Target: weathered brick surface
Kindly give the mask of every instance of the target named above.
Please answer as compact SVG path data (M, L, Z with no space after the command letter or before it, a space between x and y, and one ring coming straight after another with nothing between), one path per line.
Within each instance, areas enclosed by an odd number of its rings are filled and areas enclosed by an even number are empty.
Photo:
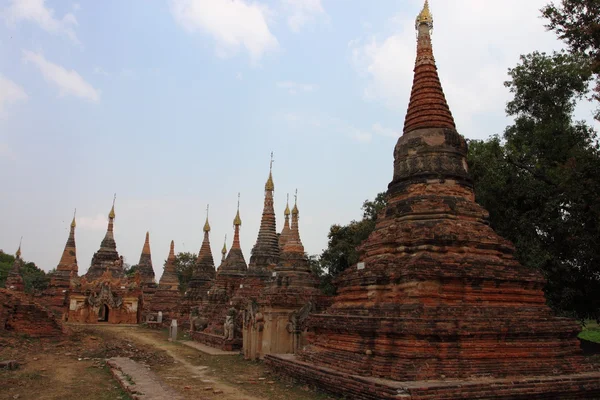
M116 244L113 231L115 215L113 206L109 214L109 219L107 231L98 251L93 255L90 267L85 275L87 281L93 281L101 277L106 270L110 271L112 278L120 278L124 277L123 262L116 249Z
M21 270L23 263L23 261L20 256L20 248L13 264L13 265L9 271L7 278L5 282L5 286L7 289L19 292L24 292L24 283L23 279L21 275Z
M340 375L349 374L400 382L413 382L405 394L411 398L596 398L600 387L600 375L583 359L577 338L580 327L574 320L555 317L546 304L543 291L544 279L538 272L524 267L515 260L513 244L494 233L487 221L488 213L474 201L474 193L466 162L467 146L465 139L456 131L438 79L430 39L431 18L427 5L418 20L418 47L413 88L403 136L398 140L394 153L394 175L387 192L388 206L378 217L375 230L359 248L360 262L342 273L337 280L338 293L332 305L324 312L311 315L308 320L307 346L298 353L298 360L272 361L278 370L357 398L391 398L376 386L361 390L352 379L340 379ZM447 381L455 383L432 385L432 381ZM497 378L492 389L488 380L492 378Z
M12 291L13 290L0 289L0 332L14 333L36 337L56 337L68 333L68 331L50 310L34 302L23 293Z
M491 379L487 378L458 380L432 381L397 381L354 375L352 371L344 372L300 361L292 355L267 355L264 362L274 371L300 383L314 385L328 392L356 400L377 400L392 399L421 400L438 400L489 399L500 400L595 399L600 398L600 382L598 373L585 373L564 375L502 379Z
M249 265L249 270L264 269L273 270L279 261L280 251L276 228L276 220L273 201L274 185L271 171L265 186L265 195L263 211L260 227L256 243L252 250Z
M168 326L172 319L181 319L180 312L181 304L183 297L179 290L179 281L175 267L175 261L174 242L172 241L170 246L170 250L164 270L154 294L150 300L149 308L149 312L154 313L163 312L163 325Z
M140 273L143 284L147 284L154 283L155 279L155 275L152 263L151 253L149 239L149 232L146 233L145 241L143 247L138 264L138 270Z

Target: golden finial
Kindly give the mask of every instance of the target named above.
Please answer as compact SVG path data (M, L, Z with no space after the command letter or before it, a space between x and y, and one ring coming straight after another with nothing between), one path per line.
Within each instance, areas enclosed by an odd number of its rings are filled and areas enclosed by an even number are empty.
M209 209L209 205L207 205L206 214L206 221L204 225L203 230L205 232L209 232L211 230L210 225L208 219Z
M112 219L116 218L115 217L115 213L114 208L116 197L116 192L114 195L113 202L111 210L109 214L109 218Z
M299 211L298 210L297 203L298 191L296 188L295 195L295 202L294 206L292 210L292 214L297 215Z
M272 175L272 168L274 160L273 157L273 152L271 152L270 169L269 177L265 185L265 190L268 191L273 191L274 189L274 185Z
M73 219L71 224L71 228L75 228L76 226L76 219L75 221L76 214L76 210L75 208Z
M21 250L22 238L21 236L18 249L15 255L16 255L16 258L19 259L21 258Z
M227 253L227 249L226 245L227 235L225 235L224 244L221 252L223 255L223 256Z
M287 194L287 198L286 207L284 213L285 216L289 216L290 215L289 200L289 193Z
M429 28L429 29L433 29L433 17L430 11L429 6L428 0L425 0L424 6L422 10L416 19L415 27L418 31L420 25L422 24L426 24Z
M241 226L242 223L239 212L240 200L240 193L238 193L238 197L237 212L233 222L234 226Z

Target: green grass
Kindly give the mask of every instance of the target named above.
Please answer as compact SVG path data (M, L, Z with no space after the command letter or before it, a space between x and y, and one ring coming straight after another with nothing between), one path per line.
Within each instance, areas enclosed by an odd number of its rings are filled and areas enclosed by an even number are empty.
M600 343L600 327L597 322L589 320L591 321L586 321L586 323L578 337L582 339L597 343Z

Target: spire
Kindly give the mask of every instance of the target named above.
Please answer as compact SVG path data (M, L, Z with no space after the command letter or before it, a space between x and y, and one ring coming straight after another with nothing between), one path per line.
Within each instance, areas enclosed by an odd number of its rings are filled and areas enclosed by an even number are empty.
M109 213L109 219L113 219L115 218L115 214L114 207L116 199L116 192L114 195L112 207Z
M206 214L206 220L203 229L204 232L206 233L210 232L211 229L210 226L208 219L209 209L209 205L207 205Z
M58 264L56 270L69 272L74 271L76 275L78 272L78 268L76 256L75 229L76 228L75 215L74 213L73 219L70 225L70 231L68 239L65 245L64 251Z
M149 283L154 282L155 275L152 262L150 246L149 237L149 233L147 230L143 247L138 264L138 270L144 283Z
M273 198L274 186L272 176L273 154L271 152L271 157L269 177L265 186L265 197L262 218L257 240L255 245L252 250L249 269L272 269L277 263L279 259L279 245L276 228L276 221L273 202Z
M75 220L76 214L76 209L75 209L73 217L71 224L71 229L73 230L76 226L76 218Z
M287 195L286 207L284 213L284 226L280 235L279 236L279 243L280 249L284 249L283 248L285 244L289 239L291 235L290 222L290 216L291 212L289 206L289 192Z
M170 249L168 257L165 265L164 270L159 283L159 287L166 288L173 290L178 290L179 281L177 275L175 264L176 259L175 255L174 246L174 241L172 240L170 245Z
M297 205L297 201L298 193L297 195L297 190L296 188L295 197L295 202L294 206L292 210L291 236L291 238L295 241L301 246L303 251L304 249L301 242L299 231L299 211Z
M265 191L274 191L274 184L272 176L272 168L274 160L273 157L273 152L271 152L270 169L269 176L267 181L265 185Z
M225 237L223 247L221 251L222 257L221 262L224 262L227 252L226 239L227 241L227 235L225 235Z
M241 226L242 222L240 216L239 210L240 202L240 193L238 193L238 199L237 208L237 212L233 222L234 226Z
M431 31L433 27L433 18L426 0L423 9L416 19L417 41L417 54L414 71L414 77L410 100L405 120L404 129L405 134L416 129L431 128L440 128L455 129L454 120L449 108L439 79L431 42Z
M219 274L229 274L233 273L238 274L247 271L247 265L240 246L240 234L241 220L239 211L240 195L238 192L238 203L237 212L233 222L234 222L234 237L231 249L225 259L225 253L223 253L224 258L219 270Z
M16 258L17 259L21 259L21 250L22 238L21 236L19 246L15 254Z

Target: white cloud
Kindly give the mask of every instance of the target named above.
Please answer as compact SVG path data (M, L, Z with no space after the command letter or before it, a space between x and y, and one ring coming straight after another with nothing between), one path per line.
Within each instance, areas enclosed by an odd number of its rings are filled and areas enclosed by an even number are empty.
M74 70L68 70L61 66L53 63L45 59L43 55L26 50L23 50L23 57L26 62L31 62L40 70L46 81L59 87L59 96L65 96L70 95L94 102L100 101L100 93L91 85L87 82Z
M172 13L176 21L188 32L200 31L213 37L217 44L217 54L222 57L228 57L237 53L241 46L247 51L253 63L257 63L265 53L277 49L279 45L277 39L269 29L268 18L271 13L269 8L258 3L241 0L171 0L170 4Z
M288 18L288 26L292 31L297 33L306 25L315 23L318 17L322 17L327 15L322 5L321 0L283 0L285 8L289 10L290 14Z
M66 36L74 42L79 44L79 41L73 29L78 23L74 14L70 13L66 13L61 19L55 18L53 9L47 7L44 0L11 0L11 5L5 11L5 17L7 22L13 25L21 21L29 21L37 24L44 30L53 34L61 34Z
M286 90L291 94L294 95L300 92L304 92L305 93L314 91L318 89L318 86L313 84L304 84L291 81L283 81L276 84L278 88Z
M28 97L24 89L1 74L0 75L0 119L4 116L6 112L5 107L10 104L13 104L19 102L26 101Z
M503 2L483 2L479 0L457 0L452 2L436 2L432 9L434 17L433 45L441 81L459 130L469 138L482 138L501 131L505 125L504 108L510 94L502 83L508 78L506 70L519 62L519 55L536 50L549 51L560 47L553 33L546 32L539 10L548 1L544 0L507 0ZM414 18L422 6L422 0L411 0L412 8L388 21L388 31L362 37L349 43L352 62L359 74L365 78L364 97L369 100L381 102L402 115L407 107L412 83L416 44L414 25ZM479 121L494 119L497 125L492 127Z
M107 229L108 224L107 217L101 214L97 214L96 216L90 217L77 217L77 227L85 230L96 231L102 231Z

